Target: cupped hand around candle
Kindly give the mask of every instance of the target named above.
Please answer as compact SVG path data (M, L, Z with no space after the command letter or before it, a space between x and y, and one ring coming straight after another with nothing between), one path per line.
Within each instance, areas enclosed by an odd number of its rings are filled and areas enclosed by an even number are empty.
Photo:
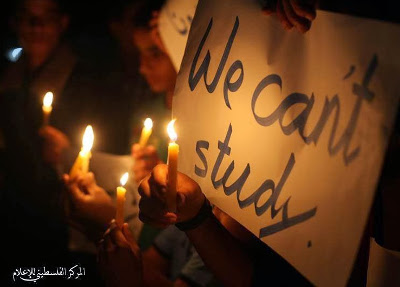
M134 160L132 169L135 181L138 183L144 178L151 173L151 172L156 165L162 163L162 162L159 158L155 147L150 145L143 147L138 144L134 144L132 147L132 156Z
M62 157L63 151L69 147L70 143L66 135L59 130L51 126L44 126L39 130L39 134L43 139L43 144L42 148L43 152L43 158L45 162L51 165L55 166L62 162Z
M93 173L90 172L84 175L80 174L72 180L66 173L63 177L64 182L66 186L66 192L68 204L67 217L70 224L84 233L90 239L94 241L98 241L112 219L114 218L116 209L111 198L104 189L97 185Z
M316 0L277 0L275 1L269 1L267 6L263 7L263 12L268 15L275 13L280 21L285 30L289 30L294 27L300 32L304 33L309 30L311 26L311 22L315 19L316 15Z
M113 222L100 241L98 245L98 262L101 273L107 286L117 287L132 286L143 286L142 267L142 258L140 249L136 243L132 234L129 229L128 224L124 224L121 229Z
M151 173L151 174L144 178L139 187L139 193L141 197L139 204L140 211L139 218L144 222L157 227L163 227L180 222L187 221L195 217L204 203L205 197L197 183L185 174L178 172L177 185L177 210L176 214L167 211L166 199L166 195L168 192L167 186L168 166L164 164L160 164L155 167Z

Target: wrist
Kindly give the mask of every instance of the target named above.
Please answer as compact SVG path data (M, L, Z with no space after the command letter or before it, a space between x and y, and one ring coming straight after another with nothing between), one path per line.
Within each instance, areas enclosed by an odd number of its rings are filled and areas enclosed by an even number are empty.
M176 223L175 226L182 231L186 231L194 229L201 225L205 220L212 216L212 207L210 203L207 198L204 198L204 200L200 208L196 214L195 216L188 220L181 222Z

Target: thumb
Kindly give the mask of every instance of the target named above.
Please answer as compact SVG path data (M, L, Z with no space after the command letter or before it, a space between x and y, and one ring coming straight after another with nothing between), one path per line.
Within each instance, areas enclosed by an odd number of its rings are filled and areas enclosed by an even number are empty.
M129 225L126 223L124 223L122 229L123 234L128 241L131 242L135 242L135 241L134 237L129 228Z
M140 249L136 242L136 241L132 233L131 232L127 223L124 223L122 228L122 232L129 244L132 250L136 253L140 251Z
M177 203L177 207L178 209L183 207L185 203L186 199L185 195L183 193L179 192L177 192L177 200L176 198Z

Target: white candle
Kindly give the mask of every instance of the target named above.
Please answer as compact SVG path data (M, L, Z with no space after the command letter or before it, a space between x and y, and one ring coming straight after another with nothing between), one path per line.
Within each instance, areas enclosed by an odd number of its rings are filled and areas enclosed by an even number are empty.
M49 124L49 118L52 110L53 94L52 92L47 92L44 97L43 100L43 104L42 108L43 114L43 126L45 126Z
M144 122L144 126L142 130L141 136L139 142L139 143L141 147L145 147L150 136L152 132L153 122L150 118L146 118L146 119Z
M124 221L124 210L125 198L126 190L124 187L128 179L128 172L127 172L121 177L120 182L121 186L117 186L117 192L116 211L116 224L121 228L122 228Z
M175 131L174 126L175 120L172 120L168 125L167 130L171 141L168 146L168 170L167 193L167 207L170 212L176 212L176 199L177 177L177 167L178 163L179 145L174 142L177 140L177 134Z
M94 137L94 135L93 130L91 125L88 125L85 130L85 131L82 142L82 146L81 150L78 155L78 156L73 165L70 172L70 177L73 178L77 176L80 171L83 175L87 173L89 169L89 163L91 156L91 149L93 145Z

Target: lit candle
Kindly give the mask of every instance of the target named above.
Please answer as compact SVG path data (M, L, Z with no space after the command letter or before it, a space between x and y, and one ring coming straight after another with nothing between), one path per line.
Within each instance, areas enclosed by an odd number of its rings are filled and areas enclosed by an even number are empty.
M43 100L43 104L42 108L43 112L43 126L45 126L49 124L49 118L52 110L53 94L52 92L47 92L44 97Z
M177 134L175 131L174 126L175 120L172 120L168 125L167 130L171 141L168 146L168 172L167 187L168 191L167 196L167 207L170 212L176 212L176 197L177 175L177 167L178 161L179 145L174 142L177 140Z
M141 147L145 147L150 136L152 132L153 123L151 119L150 118L146 118L146 119L144 122L144 126L141 133L141 137L140 138L139 143Z
M116 212L116 224L121 228L122 228L124 221L124 207L126 190L124 187L128 179L128 172L127 172L121 177L120 182L121 186L117 186L117 193Z
M70 173L70 177L72 178L76 177L79 172L83 174L87 173L89 169L89 161L91 157L91 149L93 145L94 137L92 126L88 125L86 128L83 138L82 143L82 147L74 164L71 169Z

